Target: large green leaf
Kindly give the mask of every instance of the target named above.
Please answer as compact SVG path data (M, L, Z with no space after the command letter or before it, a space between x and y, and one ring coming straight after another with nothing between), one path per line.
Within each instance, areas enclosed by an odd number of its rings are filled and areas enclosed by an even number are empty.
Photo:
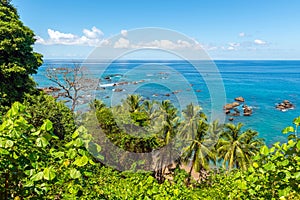
M79 166L84 166L88 163L89 159L88 157L84 155L85 156L80 157L75 160L73 164Z
M77 138L73 143L74 146L79 147L83 145L84 144L82 139L81 138Z
M34 181L38 181L43 179L44 173L42 172L40 172L32 176L30 180Z
M77 179L81 177L81 175L80 171L77 170L73 168L73 169L70 170L70 177L73 179Z
M41 130L48 131L52 131L53 129L53 125L51 121L47 119L46 119L41 127Z
M289 160L285 159L284 161L278 162L278 165L285 166L287 166L289 164Z
M300 172L295 172L294 174L294 178L297 180L300 180Z
M289 126L284 129L282 131L283 134L286 134L290 132L294 132L295 131L293 127L291 126Z
M268 162L268 163L264 165L264 168L265 170L274 171L276 168L275 164L271 162Z
M44 174L43 178L44 176L44 179L48 180L52 180L56 177L56 173L54 169L51 167L47 168L45 168L43 174Z
M295 118L293 122L296 126L300 126L300 116L296 118Z
M72 139L76 139L79 135L79 133L78 128L72 135Z
M77 151L74 149L69 149L67 153L68 158L72 159L75 158L76 154L77 156Z
M269 154L269 150L267 146L265 145L260 149L260 153L264 155L268 155Z
M37 146L40 147L45 147L49 144L48 140L44 137L39 137L41 138L37 138L36 143Z

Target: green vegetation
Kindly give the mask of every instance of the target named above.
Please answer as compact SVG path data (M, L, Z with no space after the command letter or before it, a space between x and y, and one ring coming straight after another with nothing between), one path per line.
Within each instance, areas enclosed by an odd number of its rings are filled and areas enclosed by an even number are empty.
M49 119L53 124L54 128L54 134L58 136L60 139L64 139L66 133L68 136L75 131L76 128L73 114L67 106L62 102L58 102L51 96L41 93L40 94L28 95L30 94L25 95L24 105L26 106L26 111L31 117L25 119L31 124L37 127L41 126L43 124L44 120Z
M87 180L84 178L93 175L92 165L96 165L88 152L90 137L83 127L79 127L71 136L68 140L60 140L57 136L53 134L53 125L51 121L47 120L39 127L35 127L24 118L31 118L27 112L25 106L16 102L4 117L2 125L0 127L0 155L1 165L0 163L1 178L0 195L1 199L20 198L27 198L38 199L42 197L47 199L64 198L73 198L78 195L81 189Z
M222 126L215 122L211 124L207 123L202 113L191 119L197 119L198 124L193 142L182 150L182 155L181 159L176 160L177 166L171 175L166 173L165 168L170 167L155 168L160 176L155 172L134 173L129 171L121 172L115 170L98 162L91 154L102 152L101 147L91 142L93 138L84 127L80 126L77 130L69 134L67 138L61 139L54 134L55 125L47 118L41 126L35 126L27 120L32 118L28 112L26 106L16 102L4 117L0 129L0 169L1 173L0 190L0 199L19 199L23 198L36 199L66 199L70 198L101 199L160 199L164 198L177 199L270 199L286 198L291 199L299 198L300 162L299 152L300 142L296 136L296 130L299 125L300 117L294 120L295 128L287 127L284 132L292 131L289 142L283 144L275 143L272 147L262 146L260 140L253 140L253 131L240 132L240 125L234 126L230 124ZM240 164L229 167L230 160L226 161L227 168L220 168L216 171L218 166L214 164L217 158L222 159L222 154L218 154L220 141L228 140L227 135L229 125L239 138L247 138L240 141L242 147L252 149L253 154L244 166ZM191 175L191 170L187 171L180 169L181 160L185 163L191 162L193 171L199 172L200 179L196 181ZM205 147L211 142L204 136L212 132L219 135L220 138L213 149ZM148 139L146 138L123 148L139 149L135 145L139 147ZM122 142L122 137L109 136L113 138L116 144L127 144ZM110 110L97 101L99 111ZM185 112L198 110L190 104ZM180 131L185 130L185 120L179 123L184 124ZM162 139L159 145L164 144L166 140ZM123 160L127 158L118 158L115 162ZM242 163L237 159L234 163ZM241 154L235 154L239 158ZM160 160L159 163L167 163ZM228 149L229 154L233 151ZM132 136L128 136L126 141Z
M1 0L0 3L0 81L0 99L1 111L5 110L15 101L21 101L23 98L25 93L31 93L35 91L35 83L29 75L36 73L39 66L42 64L41 55L37 53L33 52L33 47L31 46L35 43L34 33L20 21L16 10L7 0Z
M91 110L85 113L82 123L88 126L92 115L96 116L95 130L75 125L73 112L61 102L57 102L53 97L43 94L38 94L29 75L35 73L41 62L41 56L33 52L31 46L34 42L33 32L21 23L14 7L7 1L1 0L0 13L0 76L1 80L0 91L0 108L7 113L1 115L0 136L0 199L300 199L300 141L298 137L299 117L294 120L294 126L288 126L283 130L283 134L290 134L287 142L282 144L278 142L269 147L264 145L263 141L257 137L258 133L252 130L244 130L241 124L219 124L218 121L209 122L200 107L190 104L180 113L170 101L144 101L141 96L131 95L117 106L108 107L98 100L91 102ZM138 162L130 153L146 153ZM159 149L155 157L149 154ZM120 151L114 151L116 146Z

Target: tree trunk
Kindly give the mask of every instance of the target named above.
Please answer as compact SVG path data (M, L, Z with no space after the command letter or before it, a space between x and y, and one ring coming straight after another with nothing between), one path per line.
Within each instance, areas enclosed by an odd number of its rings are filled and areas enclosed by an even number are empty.
M194 165L192 162L192 165L188 174L187 185L190 185L191 178L192 174L191 176L192 173L192 169L193 170Z

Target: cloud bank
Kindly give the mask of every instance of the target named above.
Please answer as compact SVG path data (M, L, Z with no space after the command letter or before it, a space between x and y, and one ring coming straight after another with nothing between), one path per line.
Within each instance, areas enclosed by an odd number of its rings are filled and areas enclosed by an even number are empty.
M36 43L44 45L62 45L85 46L96 47L105 45L105 46L117 49L128 48L128 49L149 48L153 48L173 50L178 49L194 49L196 50L203 49L207 51L224 51L251 50L268 45L266 41L260 39L256 39L252 41L247 40L248 33L242 32L238 34L240 41L236 42L229 42L226 44L209 44L199 43L195 41L186 41L180 40L174 41L166 39L149 41L141 41L144 39L140 37L140 40L131 41L128 36L130 32L124 29L119 32L119 37L116 41L112 41L108 39L104 38L104 33L99 29L94 26L90 29L82 29L82 35L77 35L70 33L64 33L57 30L48 29L48 40L38 36L35 38L37 39Z
M80 36L70 33L63 33L59 31L50 29L48 29L48 33L49 39L44 39L38 36L36 37L37 41L36 42L37 44L50 45L54 45L58 44L65 45L75 45L92 46L96 46L101 44L103 40L103 32L95 27L91 27L93 28L91 30L85 29L82 30L83 34L84 35Z

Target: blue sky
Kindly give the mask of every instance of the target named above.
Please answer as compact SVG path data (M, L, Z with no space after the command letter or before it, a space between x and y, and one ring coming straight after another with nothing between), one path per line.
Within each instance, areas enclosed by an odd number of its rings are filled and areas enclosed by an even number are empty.
M45 58L85 58L97 45L111 37L122 32L124 36L133 29L147 27L160 27L180 32L196 40L207 53L214 59L300 59L300 1L296 0L197 0L190 1L174 0L128 0L124 1L108 0L90 0L86 1L80 0L73 1L69 0L45 0L41 1L31 0L13 0L12 2L17 8L23 22L33 30L39 39L35 46L35 50L43 54Z

